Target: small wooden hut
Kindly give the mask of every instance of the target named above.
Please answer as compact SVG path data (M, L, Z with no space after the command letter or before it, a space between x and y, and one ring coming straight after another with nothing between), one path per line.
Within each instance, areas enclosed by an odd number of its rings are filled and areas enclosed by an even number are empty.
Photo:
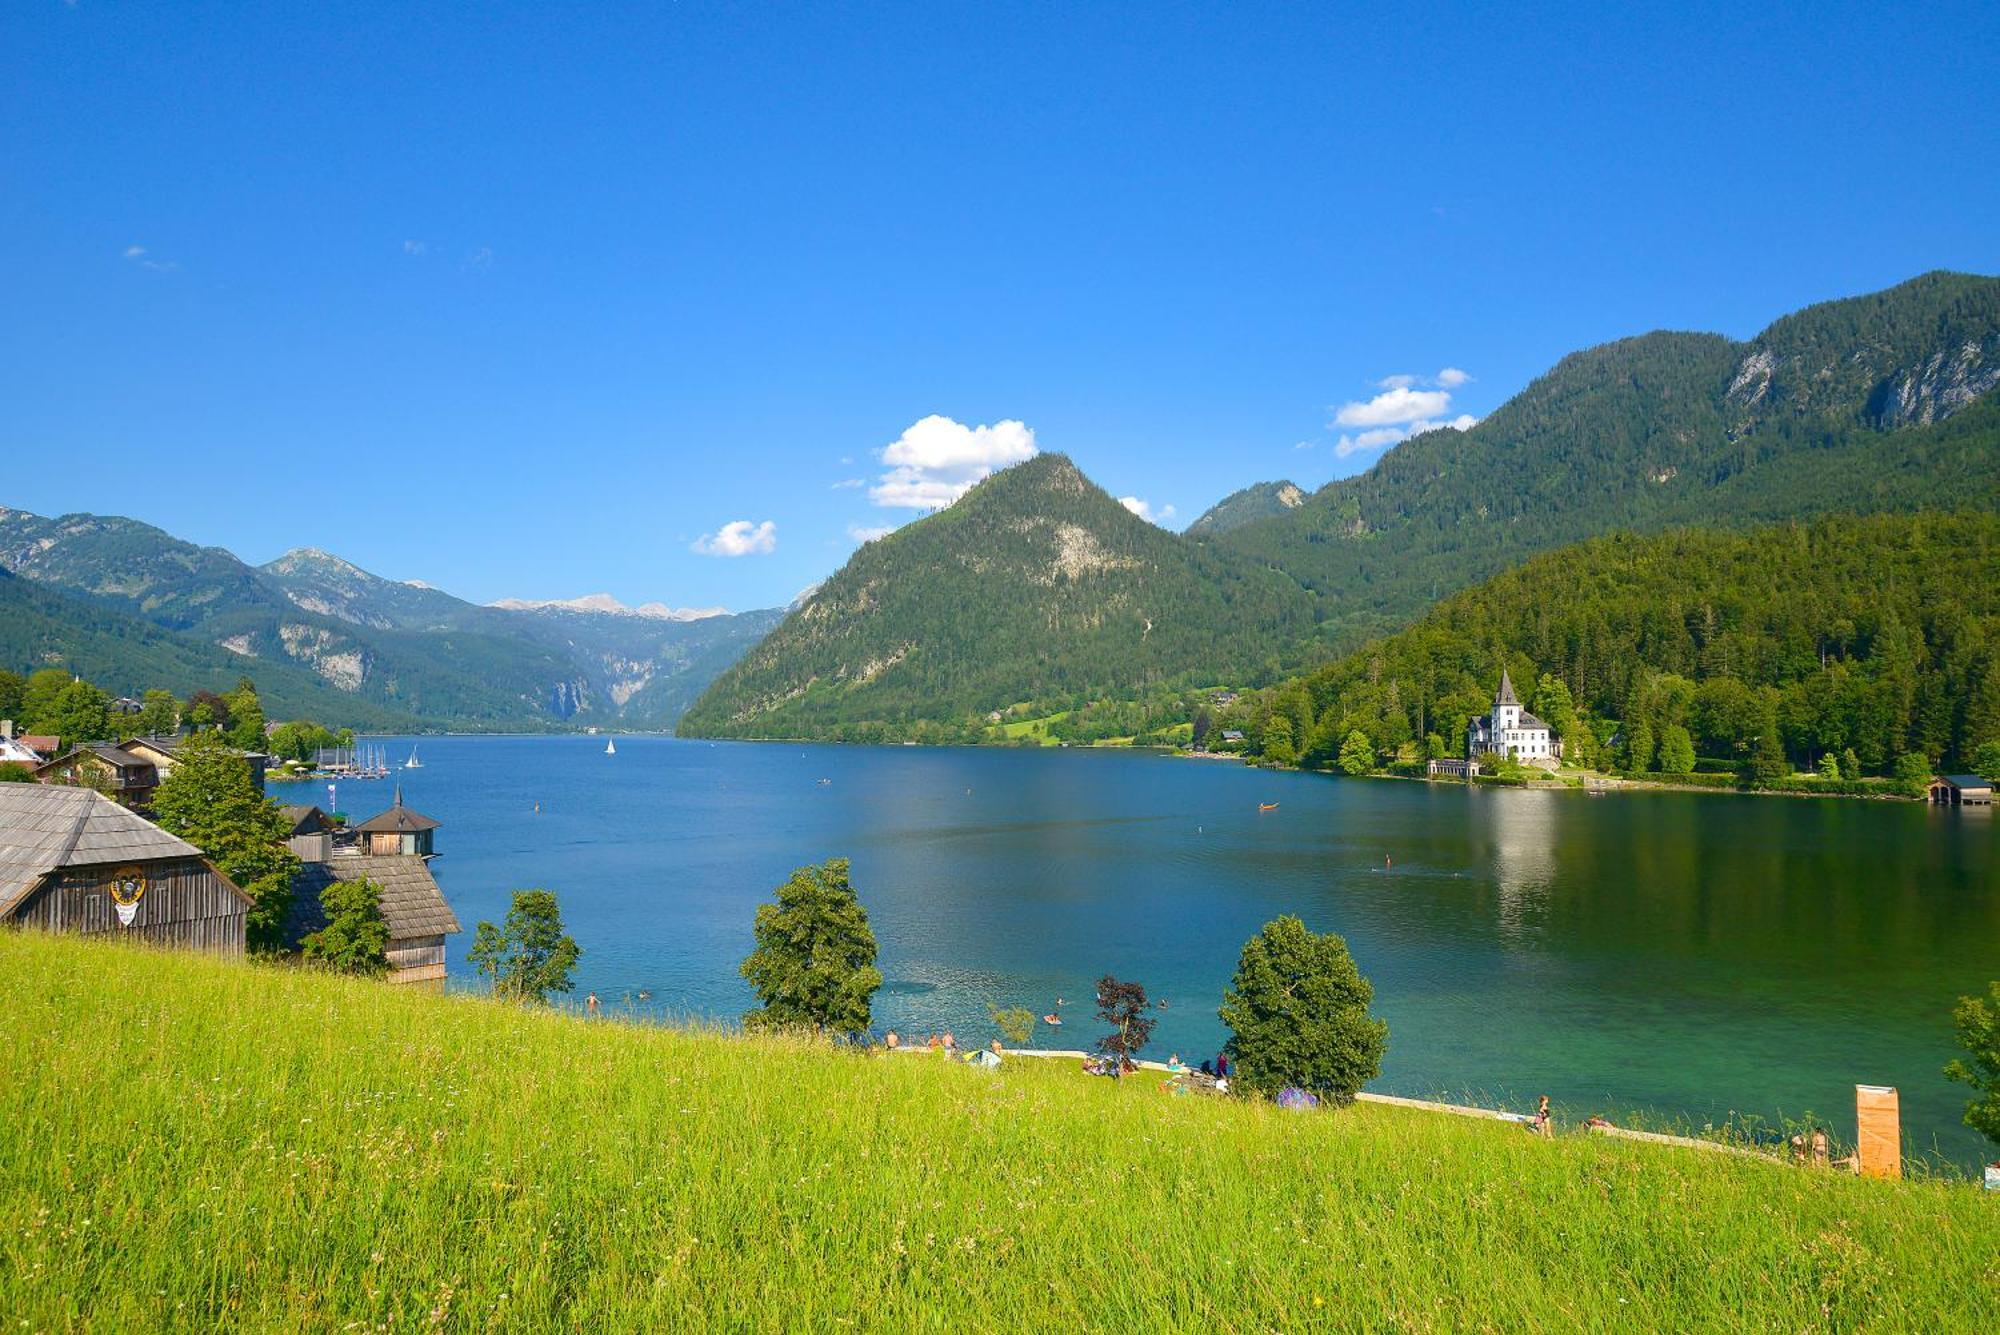
M426 858L434 856L433 834L440 822L404 806L400 785L396 789L392 806L387 810L355 826L363 852L374 855L399 855Z
M55 785L0 784L0 921L91 936L119 936L233 956L243 955L250 898L193 847L93 789Z

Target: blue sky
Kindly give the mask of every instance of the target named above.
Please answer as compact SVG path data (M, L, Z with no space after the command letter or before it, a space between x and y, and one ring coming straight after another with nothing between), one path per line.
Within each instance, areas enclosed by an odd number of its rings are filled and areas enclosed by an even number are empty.
M1749 335L1783 311L1941 268L2000 271L2000 7L1783 6L1513 15L1445 8L967 6L146 5L17 0L0 23L0 505L131 514L258 561L306 544L480 600L609 592L630 603L771 605L838 567L866 531L906 522L989 465L1052 448L1178 527L1237 486L1283 476L1312 487L1367 466L1408 423L1482 416L1568 350L1660 326Z

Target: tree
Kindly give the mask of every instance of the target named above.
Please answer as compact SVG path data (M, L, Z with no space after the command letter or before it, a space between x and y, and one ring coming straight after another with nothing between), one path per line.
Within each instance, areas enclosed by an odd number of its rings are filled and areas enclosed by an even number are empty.
M1843 777L1839 760L1832 752L1828 752L1822 756L1818 769L1819 776L1824 780L1837 781Z
M1972 765L1973 771L1990 780L2000 781L2000 740L1984 742L1976 748L1973 755Z
M1274 712L1264 725L1262 747L1265 758L1275 764L1288 765L1295 763L1297 756L1296 747L1291 721L1287 716Z
M1558 738L1567 739L1577 730L1578 714L1571 692L1563 679L1552 674L1544 673L1540 677L1530 699L1530 711L1548 724L1553 734Z
M1853 748L1849 747L1842 751L1839 764L1841 778L1848 780L1858 780L1861 776L1861 765L1858 757Z
M183 717L193 729L219 728L227 730L231 722L230 708L224 697L203 688L192 693L182 713Z
M388 972L389 964L386 953L390 935L380 907L381 886L365 877L355 880L332 879L319 896L326 921L325 927L305 937L301 944L304 957L337 972L374 977Z
M1920 795L1931 780L1932 770L1928 759L1920 753L1906 752L1896 757L1892 772L1898 786L1905 793L1912 796Z
M582 953L574 940L565 933L555 893L542 889L516 890L502 927L483 921L477 924L470 958L481 975L491 980L495 995L514 1002L542 1004L553 994L573 991L572 973Z
M1372 747L1367 736L1357 729L1347 734L1340 748L1337 764L1344 773L1351 775L1364 774L1374 767L1375 757Z
M755 917L756 948L740 967L761 1005L744 1017L747 1026L767 1028L805 1028L842 1034L866 1031L872 1022L872 998L883 980L876 966L877 945L865 911L849 880L849 860L837 857L822 864L801 866L777 891L776 902L759 905Z
M1379 1074L1388 1036L1387 1024L1368 1015L1373 987L1360 973L1341 935L1311 933L1297 916L1284 915L1266 924L1245 946L1218 1015L1234 1034L1225 1047L1243 1087L1268 1095L1292 1084L1343 1105L1352 1101L1362 1086Z
M248 938L252 949L274 950L282 946L283 932L293 904L293 881L302 864L286 845L289 827L278 807L258 793L247 760L210 733L191 735L181 748L170 773L152 796L153 818L162 828L192 843L254 901L248 915Z
M1000 1008L989 1004L989 1017L1010 1045L1017 1047L1025 1046L1032 1037L1037 1018L1034 1012L1026 1007L1019 1006Z
M1654 745L1653 731L1643 719L1632 723L1628 731L1628 752L1627 769L1634 772L1643 772L1652 769Z
M0 719L17 720L22 718L22 704L25 680L17 674L0 669Z
M112 732L107 694L92 684L77 679L63 686L38 722L39 730L56 734L68 745L108 738Z
M55 707L57 697L73 680L71 674L60 669L46 668L31 673L23 687L19 712L24 732L44 732L53 731L46 724Z
M1961 998L1954 1012L1958 1041L1967 1055L1950 1063L1944 1070L1948 1078L1971 1086L1978 1097L1967 1105L1963 1122L2000 1145L2000 980L1989 984L1990 999L1971 996Z
M229 710L229 722L225 729L227 737L232 744L246 751L261 751L265 745L266 718L254 685L248 677L240 678L236 690L226 697Z
M1143 985L1137 982L1123 982L1108 974L1099 980L1097 990L1098 1018L1113 1028L1097 1042L1098 1051L1118 1060L1121 1070L1149 1040L1155 1021L1147 1015L1147 998Z
M1205 750L1208 737L1212 727L1212 717L1207 708L1201 708L1194 714L1191 737L1192 750Z
M1763 787L1774 784L1790 775L1791 767L1773 725L1761 734L1745 767L1745 773L1750 782Z
M179 704L170 692L158 689L146 690L143 699L143 706L136 722L139 732L148 736L166 736L175 732L179 723Z
M268 737L267 748L272 755L305 763L313 762L321 748L330 748L340 744L335 734L324 727L309 720L298 720L280 724Z
M1688 774L1694 771L1696 758L1693 740L1689 730L1679 725L1669 725L1663 730L1659 750L1659 767L1662 772L1674 774Z

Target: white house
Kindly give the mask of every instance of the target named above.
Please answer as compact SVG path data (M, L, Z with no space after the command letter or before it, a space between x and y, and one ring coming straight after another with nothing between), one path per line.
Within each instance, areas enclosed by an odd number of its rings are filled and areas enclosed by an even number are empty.
M1490 715L1475 717L1468 722L1467 758L1476 759L1484 755L1511 756L1521 763L1551 766L1560 759L1562 744L1547 724L1526 711L1517 699L1508 672L1504 669Z

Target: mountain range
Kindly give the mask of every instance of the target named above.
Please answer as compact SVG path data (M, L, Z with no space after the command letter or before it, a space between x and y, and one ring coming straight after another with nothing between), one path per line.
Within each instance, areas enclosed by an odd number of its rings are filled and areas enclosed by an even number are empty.
M423 584L382 579L335 555L307 547L258 567L128 518L1 511L0 663L19 669L59 663L118 691L224 685L251 674L280 710L358 725L481 728L678 727L688 735L938 741L988 739L994 722L1202 686L1273 684L1411 623L1435 602L1552 549L1601 535L1699 527L1732 529L1822 515L1996 509L2000 482L2000 279L1934 272L1880 293L1817 305L1779 320L1747 343L1705 333L1655 332L1573 353L1469 429L1434 429L1397 445L1367 471L1308 492L1288 480L1259 483L1225 498L1178 535L1133 515L1060 454L1043 454L988 478L951 505L857 549L845 566L787 608L742 613L619 603L605 595L479 606Z
M0 569L15 577L0 584L4 660L30 668L57 662L119 692L164 685L181 692L250 674L279 709L362 726L441 726L527 729L595 724L641 728L669 726L711 678L775 623L780 611L659 616L578 603L483 607L427 586L380 578L330 553L302 548L256 568L220 548L196 546L134 519L79 514L50 518L0 508Z
M1302 663L1323 661L1414 620L1430 603L1550 549L1598 535L1698 525L1729 528L1823 514L1995 508L2000 482L2000 279L1934 272L1878 294L1817 305L1779 320L1746 344L1715 334L1656 332L1571 354L1476 426L1431 431L1398 445L1367 471L1305 495L1289 482L1262 483L1225 499L1178 536L1136 521L1060 456L1041 456L986 479L953 505L866 546L701 697L679 724L691 736L976 739L994 712L1067 709L1097 699L1207 682L1259 685Z

